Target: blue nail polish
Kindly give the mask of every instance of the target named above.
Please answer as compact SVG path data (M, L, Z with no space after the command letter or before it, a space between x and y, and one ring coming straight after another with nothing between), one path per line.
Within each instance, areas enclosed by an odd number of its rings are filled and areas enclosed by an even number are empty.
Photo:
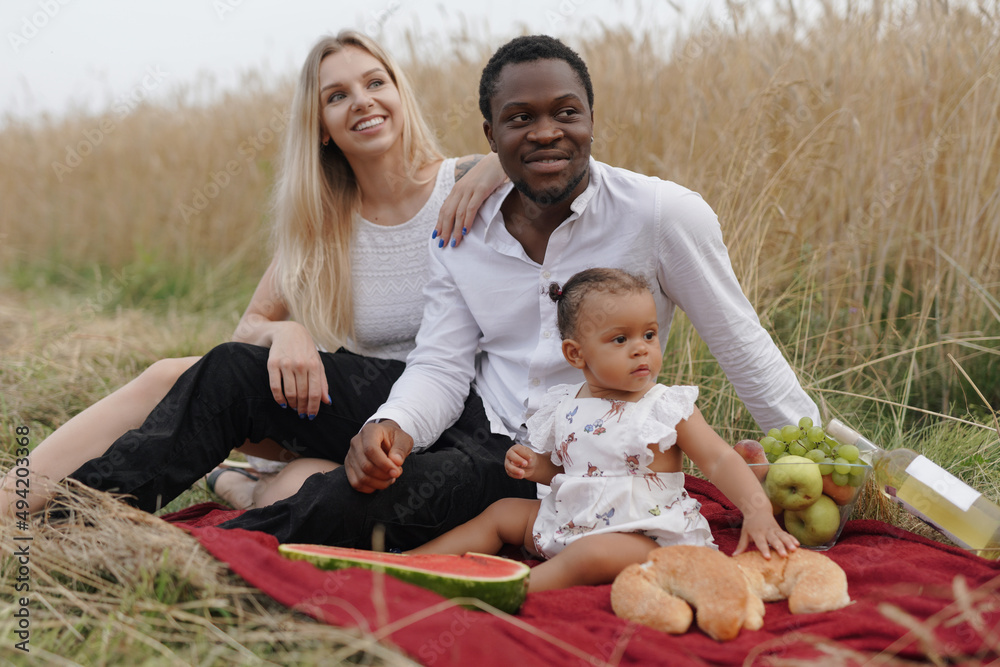
M432 239L433 239L437 238L438 234L438 232L436 229L432 231Z
M332 404L332 398L328 393L326 397L328 403Z
M316 415L317 414L309 414L308 416L308 420L311 421L315 419Z
M442 238L439 242L438 246L439 248L443 248L444 246L444 241Z
M463 227L462 232L463 236L468 234L467 233L468 231L466 227Z
M280 408L284 409L287 408L287 404L286 403L282 403L278 405L280 405Z
M456 245L456 240L453 239L451 242L451 247L455 247Z
M302 419L306 418L306 415L302 413L301 413L298 415L300 419Z

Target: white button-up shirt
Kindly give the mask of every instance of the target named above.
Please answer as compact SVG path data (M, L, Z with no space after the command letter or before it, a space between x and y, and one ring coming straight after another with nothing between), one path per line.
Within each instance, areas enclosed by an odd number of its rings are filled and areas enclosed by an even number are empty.
M716 215L700 195L674 183L612 167L591 159L588 188L571 203L572 214L550 235L542 265L532 260L505 226L500 206L514 186L507 184L485 201L459 249L439 249L431 242L430 278L425 288L425 309L415 348L407 359L407 368L373 418L392 419L414 438L416 452L432 444L460 415L472 381L485 404L493 431L524 441L526 421L551 385L583 382L582 372L564 361L556 320L556 304L547 296L550 282L565 283L575 272L594 267L616 267L644 276L654 288L662 345L666 344L675 306L685 311L761 429L779 427L809 415L819 424L819 410L802 389L794 373L761 324L734 275Z

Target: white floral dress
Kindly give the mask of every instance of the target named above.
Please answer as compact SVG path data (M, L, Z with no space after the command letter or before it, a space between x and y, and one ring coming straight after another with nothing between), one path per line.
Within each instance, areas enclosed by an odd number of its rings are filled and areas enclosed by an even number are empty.
M576 398L582 384L555 386L547 392L539 409L527 422L531 448L541 453L550 453L552 462L564 467L564 473L555 476L551 483L551 492L543 498L533 529L534 547L546 558L551 558L572 541L584 535L633 532L649 536L661 546L684 544L716 547L707 520L699 513L700 503L686 494L683 473L654 473L648 467L655 455L647 445L655 443L663 452L675 444L677 435L674 426L692 414L698 394L698 387L654 385L639 401L631 402L598 398Z

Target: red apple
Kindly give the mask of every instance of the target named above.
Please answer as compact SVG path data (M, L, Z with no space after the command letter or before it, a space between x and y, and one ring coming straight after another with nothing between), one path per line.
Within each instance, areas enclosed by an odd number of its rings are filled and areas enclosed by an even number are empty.
M761 464L751 467L759 480L763 481L767 474L768 469L767 462L767 458L763 448L758 441L750 439L746 439L738 442L734 445L734 450L749 464Z
M823 483L823 493L833 499L840 506L846 505L852 501L860 487L854 487L849 484L841 485L837 485L832 479L832 475L825 475L822 477Z

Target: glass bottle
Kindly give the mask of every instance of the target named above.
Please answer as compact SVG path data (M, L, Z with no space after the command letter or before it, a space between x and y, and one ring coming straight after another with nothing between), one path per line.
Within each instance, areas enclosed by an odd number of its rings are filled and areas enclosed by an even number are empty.
M910 449L902 448L884 450L834 418L827 426L827 434L842 444L852 444L858 447L862 457L869 456L878 482L886 494L912 514L941 532L957 545L987 558L1000 559L1000 507L989 499L926 457Z

